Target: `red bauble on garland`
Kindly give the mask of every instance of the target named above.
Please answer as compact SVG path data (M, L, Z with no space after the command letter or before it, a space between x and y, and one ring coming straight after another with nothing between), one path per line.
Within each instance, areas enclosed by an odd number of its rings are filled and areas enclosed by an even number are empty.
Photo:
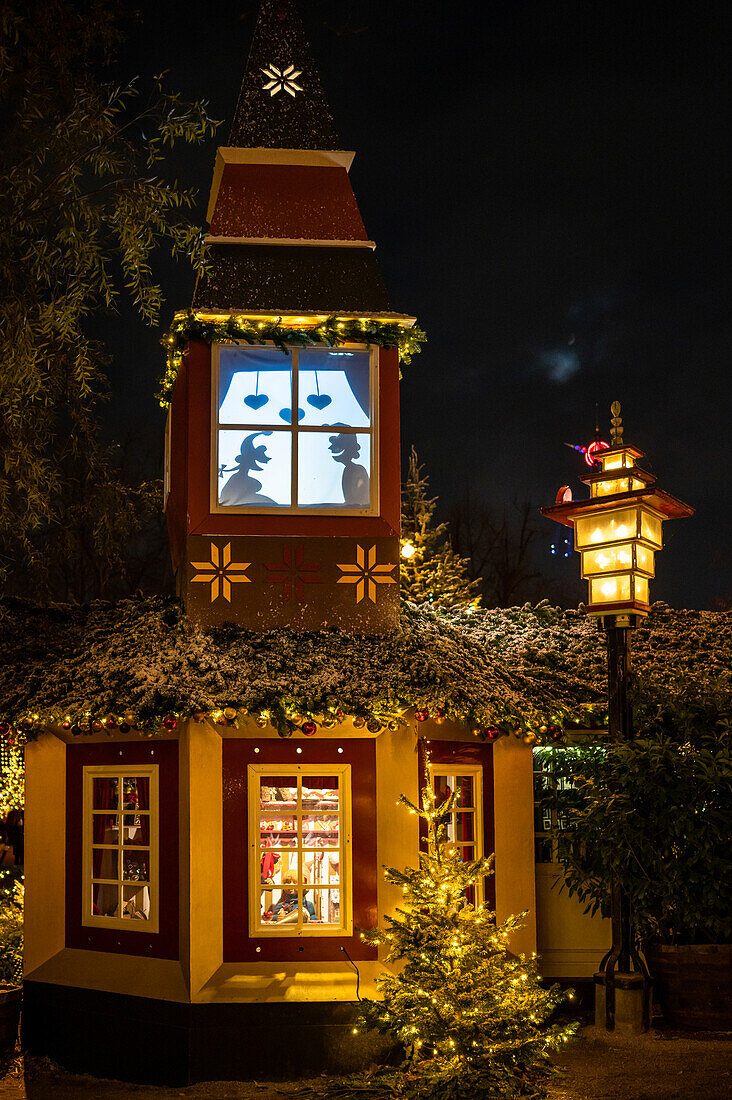
M423 722L429 719L430 715L428 709L416 709L415 712L415 719L419 722Z
M308 720L303 722L300 728L302 732L305 736L310 737L314 735L317 731L317 725L313 720Z
M169 715L164 718L162 723L163 727L167 730L173 730L177 725L178 718L173 715Z

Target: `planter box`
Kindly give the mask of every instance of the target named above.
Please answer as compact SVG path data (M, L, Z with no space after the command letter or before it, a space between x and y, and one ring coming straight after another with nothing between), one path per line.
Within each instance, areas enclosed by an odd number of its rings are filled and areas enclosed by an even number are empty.
M717 1030L724 1031L732 1029L732 945L712 945L666 946L653 944L647 953L647 961L654 980L655 997L662 1008L665 1019L671 1026L691 1030Z
M12 986L0 983L0 1051L4 1052L13 1051L17 1039L22 1000L22 988L18 986Z

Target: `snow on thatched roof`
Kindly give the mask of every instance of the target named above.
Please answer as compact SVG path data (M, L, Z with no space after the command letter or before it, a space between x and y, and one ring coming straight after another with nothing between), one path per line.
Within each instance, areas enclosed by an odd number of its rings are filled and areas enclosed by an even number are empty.
M282 630L255 634L232 625L204 631L187 619L176 601L157 598L78 607L56 605L45 608L12 599L0 605L3 656L0 665L0 716L29 736L42 725L66 722L88 728L90 720L126 716L136 727L154 729L166 715L211 714L229 707L239 715L268 713L281 729L288 711L321 718L336 710L381 722L396 719L406 708L417 707L481 725L504 724L529 727L602 713L605 689L605 658L602 634L584 610L560 610L545 602L535 607L444 613L404 603L399 628L390 634L354 636L331 630L305 634ZM659 603L633 635L634 669L648 682L668 690L680 676L729 684L732 650L732 613L675 611Z

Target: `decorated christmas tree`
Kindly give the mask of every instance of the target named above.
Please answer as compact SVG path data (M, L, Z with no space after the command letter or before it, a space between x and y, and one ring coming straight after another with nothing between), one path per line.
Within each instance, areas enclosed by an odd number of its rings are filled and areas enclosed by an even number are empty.
M448 607L457 606L478 607L480 600L476 593L477 582L469 580L466 561L454 553L448 537L446 523L435 525L434 518L436 499L427 497L428 479L419 463L416 451L412 448L409 462L407 479L402 488L402 550L400 574L401 595L418 605L427 602Z
M401 887L404 898L395 918L386 918L388 927L362 933L369 944L388 946L387 961L395 965L395 973L378 980L382 1001L363 1000L361 1008L365 1026L398 1037L404 1049L404 1060L398 1068L381 1071L373 1081L377 1095L379 1082L393 1094L422 1100L503 1096L513 1097L542 1095L542 1083L553 1070L549 1054L570 1038L577 1026L572 1023L549 1021L556 1007L571 995L555 986L546 991L539 983L535 961L512 955L507 947L522 917L512 917L498 926L493 911L470 903L485 876L491 873L493 856L464 863L447 833L457 793L438 803L429 783L424 784L422 810L402 796L402 803L427 824L426 852L420 853L419 869L386 869L387 880Z

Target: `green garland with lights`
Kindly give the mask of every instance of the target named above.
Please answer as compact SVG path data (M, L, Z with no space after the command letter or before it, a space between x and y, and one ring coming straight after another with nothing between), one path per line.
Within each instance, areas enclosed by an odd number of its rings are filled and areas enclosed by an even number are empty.
M80 737L95 734L167 735L188 718L236 728L269 727L282 736L311 736L344 725L373 734L413 722L428 738L433 724L456 723L488 742L510 734L529 744L559 742L574 730L603 729L606 723L606 659L602 635L584 609L562 610L543 603L535 607L483 610L457 608L445 613L404 603L398 628L384 635L350 635L339 632L247 631L232 624L204 631L188 620L178 601L158 597L87 606L56 605L46 609L22 600L0 600L0 619L4 633L4 660L0 666L0 735L17 748L49 726ZM657 605L634 633L635 673L662 692L673 693L679 675L732 688L732 613L680 611Z
M270 342L284 352L290 347L335 347L345 343L359 343L398 349L400 364L408 365L426 340L426 334L417 326L407 327L396 322L389 322L372 319L339 318L332 315L311 326L291 326L283 323L281 318L274 320L259 320L231 315L223 319L210 319L190 311L184 314L177 314L167 335L162 341L167 353L166 371L161 381L158 397L161 406L167 409L187 343L194 338L210 343L229 342L261 345Z

